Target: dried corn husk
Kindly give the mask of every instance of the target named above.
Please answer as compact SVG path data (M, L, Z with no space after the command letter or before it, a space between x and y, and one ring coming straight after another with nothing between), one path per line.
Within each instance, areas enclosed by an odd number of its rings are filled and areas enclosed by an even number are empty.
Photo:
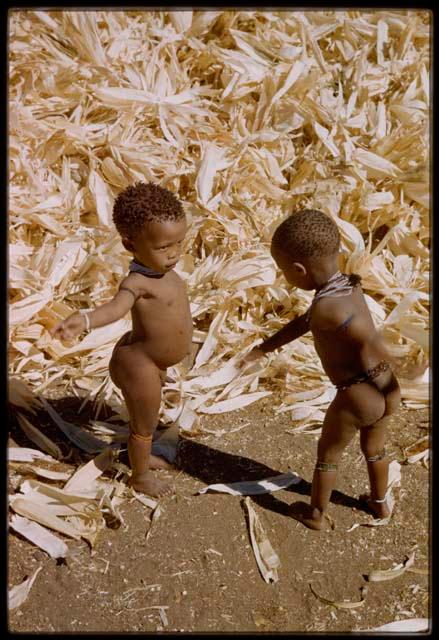
M404 454L406 457L406 461L409 465L419 461L428 460L430 451L429 447L430 443L430 439L427 435L418 440L408 447L404 448Z
M382 625L381 626L369 629L361 630L362 632L377 631L381 631L393 633L398 632L402 633L427 632L431 629L431 620L428 618L410 618L412 619L398 620Z
M48 553L51 557L56 558L65 557L68 553L68 547L63 541L52 534L39 524L17 515L13 515L9 523L10 527L28 539L34 544Z
M33 425L30 422L24 415L18 412L17 415L18 423L30 440L36 444L40 449L58 460L62 459L62 453L59 447L49 438Z
M28 596L34 582L39 572L41 571L42 567L38 567L32 576L20 584L16 586L9 590L8 597L8 609L13 610L19 607L24 603Z
M197 492L201 494L211 491L226 493L233 495L256 495L265 493L269 493L286 488L292 485L301 482L302 478L293 472L287 472L287 473L257 481L247 481L225 484L223 483L208 485Z
M42 505L21 497L14 497L10 502L12 509L17 513L29 519L72 538L78 540L81 536L80 532L74 527L63 520L59 517L51 513Z
M324 603L335 607L339 609L350 609L357 608L363 605L365 601L365 597L367 592L367 587L361 587L361 593L362 597L360 601L354 602L341 601L341 602L331 600L323 597L316 593L316 592L310 583L310 588L312 592L320 601Z
M37 459L44 460L52 462L56 462L56 460L50 456L45 454L38 450L24 447L8 447L7 452L7 457L10 462L29 462Z
M107 448L95 458L79 469L70 478L64 486L64 491L71 493L75 493L84 491L86 492L93 488L94 482L111 464L114 458L114 453L111 448Z
M31 473L43 477L47 479L63 481L67 480L71 477L71 472L65 472L48 469L35 465L29 464L17 463L13 463L19 470L22 473Z
M272 547L260 521L254 509L251 504L250 498L244 498L244 503L247 509L249 517L249 527L252 546L258 566L264 580L268 583L278 581L278 575L277 570L280 565L280 559Z
M396 566L392 569L386 570L373 570L367 577L368 581L373 582L389 580L393 579L402 575L407 571L407 569L413 565L415 556L413 552L404 562Z

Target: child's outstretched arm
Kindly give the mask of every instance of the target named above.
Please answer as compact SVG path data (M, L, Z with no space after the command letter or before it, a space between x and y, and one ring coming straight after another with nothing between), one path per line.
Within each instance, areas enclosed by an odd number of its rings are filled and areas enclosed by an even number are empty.
M305 314L298 316L288 323L271 337L261 343L258 347L262 350L264 354L279 348L288 343L302 336L310 330L309 320L306 312Z
M281 347L286 344L300 337L309 331L310 328L307 314L304 314L295 318L287 324L275 334L255 347L246 357L244 361L249 362L270 352Z
M133 306L139 294L131 283L127 284L128 278L122 282L119 290L112 300L91 311L74 313L55 326L50 332L52 336L64 340L68 340L77 336L86 330L101 327L114 322L122 318Z

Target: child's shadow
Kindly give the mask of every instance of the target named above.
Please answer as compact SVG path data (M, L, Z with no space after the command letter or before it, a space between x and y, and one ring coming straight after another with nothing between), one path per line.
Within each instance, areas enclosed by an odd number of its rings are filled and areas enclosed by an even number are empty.
M182 438L180 443L178 459L178 468L190 475L197 478L207 484L230 483L253 480L259 480L280 474L280 472L252 459L218 450L190 439ZM289 505L270 493L252 495L252 499L264 508L278 513L282 515L288 516ZM339 491L332 491L331 502L360 510L366 510L360 501ZM285 491L305 496L310 496L311 490L311 483L302 479L299 483L291 485Z
M208 484L258 480L278 475L280 472L250 458L224 452L187 438L181 436L178 451L178 468ZM30 420L44 433L60 446L64 454L70 450L69 463L82 464L96 455L96 453L87 453L75 446L53 422L45 410L40 410L33 416L29 415ZM95 416L96 412L95 402L67 396L56 400L51 399L50 403L63 419L72 423L81 431ZM270 493L251 496L253 500L265 508L284 515L288 514L289 505ZM35 448L34 442L30 441L18 425L14 410L9 414L9 431L15 442L20 446ZM339 491L333 491L331 501L349 507L365 510L361 502ZM311 484L303 479L300 483L290 486L286 491L306 496L310 495ZM104 403L101 407L99 419L106 420L114 411ZM122 451L119 459L128 464L127 453Z

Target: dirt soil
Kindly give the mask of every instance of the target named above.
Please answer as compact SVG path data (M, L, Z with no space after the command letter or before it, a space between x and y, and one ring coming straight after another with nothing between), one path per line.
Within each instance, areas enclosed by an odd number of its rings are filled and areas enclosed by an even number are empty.
M160 499L160 514L150 521L150 510L128 494L121 510L126 525L117 529L105 528L92 551L86 542L66 539L71 555L58 562L14 532L9 532L8 588L19 584L42 566L26 602L9 614L9 632L52 632L139 632L148 633L205 632L210 633L345 632L369 629L399 619L429 617L430 577L418 569L429 569L429 470L420 463L401 466L401 486L395 490L396 506L388 526L351 526L372 521L356 498L367 488L367 470L356 437L344 454L329 513L336 527L320 532L312 531L287 516L287 505L298 499L309 499L317 436L304 434L291 435L293 426L287 414L275 414L270 396L242 410L202 419L202 427L215 432L181 440L178 471L157 471L160 477L173 478L177 494ZM197 492L208 484L270 477L292 469L305 480L285 490L250 498L280 562L278 582L266 583L260 574L250 541L247 512L240 496ZM428 411L400 409L391 419L387 450L392 460L404 461L404 448L429 433ZM371 583L366 578L373 569L389 569L404 561L414 550L416 559L411 569L395 579ZM42 417L38 426L68 451L69 443L49 420ZM33 446L11 416L11 440L21 446ZM322 601L313 592L331 601L363 602L359 607L340 609ZM63 418L79 418L74 399L63 404ZM75 449L72 462L83 463L90 458Z

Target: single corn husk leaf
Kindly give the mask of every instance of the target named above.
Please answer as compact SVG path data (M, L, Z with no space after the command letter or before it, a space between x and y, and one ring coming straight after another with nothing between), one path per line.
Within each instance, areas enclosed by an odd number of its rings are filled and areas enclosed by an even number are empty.
M368 582L373 582L384 581L394 579L404 574L408 568L413 565L414 561L415 554L413 552L404 562L398 565L392 569L386 570L374 570L367 576Z
M29 439L42 449L46 453L59 460L63 457L62 453L59 447L49 438L33 425L30 422L24 415L18 412L17 417L20 426Z
M27 463L28 464L18 463L12 463L17 466L21 473L31 473L48 479L62 481L68 480L72 472L64 472L48 469Z
M431 619L427 618L410 618L412 619L399 620L373 628L361 630L361 632L371 632L382 631L392 633L412 633L429 632L431 628Z
M53 558L59 558L66 557L68 553L68 548L64 541L54 535L37 523L17 515L13 515L10 521L9 526L15 531L22 535L35 545L47 552Z
M236 410L260 400L262 398L272 394L271 390L270 391L257 392L248 394L243 394L237 397L219 402L209 406L201 405L198 409L201 413L212 414L223 413Z
M80 532L70 524L66 523L63 519L52 514L46 509L44 505L36 503L24 498L19 497L11 501L11 508L17 513L29 519L74 539L79 540L81 536Z
M362 149L356 149L353 154L353 159L367 169L368 173L371 177L388 177L393 178L397 177L401 172L397 165L386 159L372 152Z
M361 600L356 602L339 602L330 600L323 597L316 593L316 592L310 583L310 588L314 596L318 598L322 602L329 605L333 606L339 609L353 609L363 605L365 601L365 597L367 593L367 587L365 586L361 587Z
M404 454L406 457L406 461L408 464L412 464L424 458L427 458L429 453L430 440L430 436L424 436L418 440L408 447L404 448Z
M16 586L9 590L8 595L8 609L13 610L21 606L26 600L29 594L35 580L42 567L38 567L32 576L20 584Z
M153 510L155 510L158 504L158 502L157 501L152 499L145 495L137 493L131 486L131 492L134 497L145 506Z
M284 489L290 486L301 482L302 478L292 471L287 473L257 481L247 481L225 484L222 483L209 485L198 491L201 494L211 491L226 493L233 495L256 495L273 492Z
M50 456L43 453L41 451L30 448L20 447L7 447L7 457L8 461L13 462L31 462L34 460L39 459L48 461L56 463L56 460Z
M216 173L223 170L229 166L229 161L225 159L226 151L209 142L205 147L199 171L195 184L199 199L202 204L206 206L211 196L214 181Z
M84 490L90 490L93 486L96 479L101 476L104 471L110 467L114 459L114 452L112 448L107 448L97 456L75 472L64 486L63 490L72 493L80 492Z
M46 306L53 297L53 293L51 289L47 288L40 293L36 293L11 304L9 307L9 325L11 326L22 325L31 319L42 309Z
M249 518L249 527L252 546L258 566L262 576L267 583L278 581L278 575L277 571L280 566L280 559L273 549L260 521L254 509L251 504L250 498L244 498L244 503L247 509Z
M95 199L96 205L96 209L100 224L109 228L112 219L113 197L107 185L102 178L96 171L92 170L89 175L89 188Z
M52 419L65 435L77 446L88 453L96 453L101 451L107 447L106 443L96 438L90 434L71 423L65 421L47 401L43 396L41 398L42 403Z
M152 514L150 527L149 528L145 537L145 542L149 537L151 533L153 525L158 519L161 515L162 513L162 508L160 504L157 504L157 505Z
M67 492L65 490L55 486L47 484L35 479L30 479L24 481L21 485L22 492L28 496L32 493L32 498L46 503L55 504L57 503L67 505L75 511L81 511L85 510L90 511L96 506L95 499L101 496L102 488L92 488L86 491L73 493L73 491Z
M8 401L15 406L23 408L30 411L35 414L35 409L42 407L39 399L28 386L24 381L11 377L8 381Z
M169 11L168 14L173 25L175 29L178 33L183 33L191 28L193 17L193 10L188 10L186 11Z
M47 513L53 516L60 517L76 515L77 511L75 508L54 500L48 496L40 493L37 491L29 491L31 490L25 492L25 496L26 500L44 507ZM17 499L24 497L20 494L16 494L10 498L11 507Z

